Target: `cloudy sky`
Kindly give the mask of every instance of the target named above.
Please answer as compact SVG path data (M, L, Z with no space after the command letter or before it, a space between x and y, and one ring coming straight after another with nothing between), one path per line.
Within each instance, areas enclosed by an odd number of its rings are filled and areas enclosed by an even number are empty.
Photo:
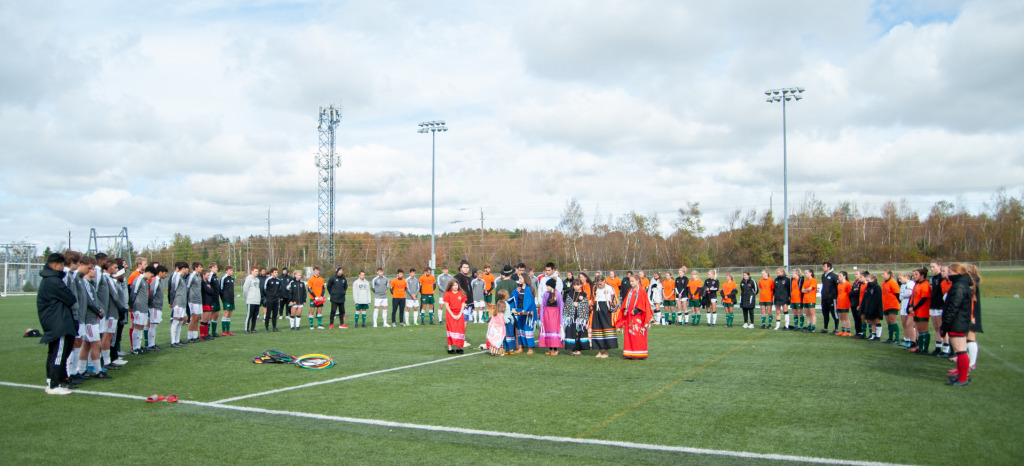
M885 200L904 198L922 214L938 199L957 200L977 212L1001 185L1019 196L1024 183L1024 1L716 1L284 2L224 1L158 2L0 1L0 242L27 240L45 247L66 243L69 229L74 247L84 249L90 227L111 235L126 226L135 244L167 243L173 234L243 236L265 232L268 207L274 234L316 230L317 107L334 103L344 108L336 147L341 157L337 217L340 230L430 232L430 136L416 133L419 121L445 119L450 129L437 137L437 227L440 231L477 227L482 208L486 227L554 228L569 198L577 197L590 221L633 211L661 214L666 230L677 208L700 201L712 232L736 209L782 208L782 107L763 101L766 88L805 87L805 99L787 106L791 207L810 191L829 205L850 198L869 211Z

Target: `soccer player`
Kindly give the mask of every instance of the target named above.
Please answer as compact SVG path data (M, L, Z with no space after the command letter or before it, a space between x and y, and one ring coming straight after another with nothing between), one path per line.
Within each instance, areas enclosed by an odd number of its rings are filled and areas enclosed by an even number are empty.
M883 315L883 293L881 288L877 282L876 276L866 272L861 275L865 278L864 292L861 298L862 319L870 324L870 337L866 340L871 341L881 341L881 322Z
M290 316L290 299L288 295L288 285L292 278L292 275L287 267L283 267L279 273L280 285L279 283L280 293L279 298L280 300L279 315L278 319L283 319L286 314Z
M152 278L156 268L147 266L142 275L137 276L131 289L131 306L133 317L133 330L131 333L132 354L142 354L149 351L142 346L143 331L148 324L149 312L149 291L150 289L148 281Z
M834 323L833 335L839 333L840 323L836 311L836 302L838 295L837 287L838 283L838 275L834 272L833 267L831 262L825 261L822 265L822 272L821 283L822 287L821 294L821 302L823 318L823 327L820 333L828 333L828 326L831 319Z
M384 272L382 268L378 267L376 271L376 276L371 282L371 288L374 293L374 303L373 326L375 329L377 326L377 318L379 313L383 314L383 328L389 328L387 317L387 295L389 287L389 280L384 276Z
M679 316L682 316L682 320L674 319L678 323L685 326L689 318L689 308L687 296L688 283L689 279L686 275L688 268L684 266L678 269L678 275L675 281L674 287L675 295L675 299L677 303L677 307L675 311Z
M416 271L414 268L410 268L409 275L406 279L407 284L406 309L406 322L410 325L420 325L419 320L419 303L420 283L416 276ZM411 321L410 318L410 312L411 314Z
M744 316L744 328L754 329L754 310L757 304L758 293L758 289L756 284L752 278L749 272L744 271L742 280L739 285L740 291L740 306Z
M663 312L662 323L666 325L671 325L677 323L676 300L677 294L675 289L676 283L669 272L666 272L662 281L663 303Z
M707 272L707 278L704 282L704 293L703 298L705 307L709 308L709 313L710 313L707 325L710 326L717 326L717 311L716 309L718 293L720 288L720 283L717 277L717 271L713 269Z
M855 271L855 277L852 283L852 289L849 295L851 303L851 310L855 331L854 338L865 339L866 337L864 329L865 325L861 316L861 301L866 285L866 281L863 274L866 271Z
M46 364L46 382L45 392L49 395L66 395L71 393L66 370L66 362L72 352L76 330L73 326L71 306L76 302L75 296L63 281L65 274L63 269L66 259L64 255L59 253L51 253L46 260L46 266L40 272L40 281L36 304L43 336L40 342L48 345Z
M620 291L620 287L623 281L617 277L616 272L613 270L609 272L608 276L605 280L606 284L612 287L613 291L616 296L619 296Z
M791 293L790 306L793 316L792 326L787 325L787 330L796 330L802 327L801 322L803 319L802 286L803 277L800 268L793 268L791 278Z
M930 318L930 302L932 294L932 289L927 277L928 272L924 267L913 271L911 277L914 284L913 292L908 304L908 314L912 315L915 326L916 338L914 344L909 347L908 351L915 354L924 355L928 355L927 349L930 343L930 334L928 331L928 325Z
M404 271L401 269L397 269L397 277L390 282L389 287L392 297L392 310L391 316L392 324L397 327L400 323L404 328L405 324L405 316L406 292L407 284L404 278Z
M263 286L263 295L265 299L266 312L264 318L265 332L270 332L270 323L273 322L273 332L278 332L277 324L279 308L283 289L282 290L281 281L278 277L278 270L273 267L269 269L269 275Z
M485 299L486 289L486 283L481 277L482 271L474 269L472 273L473 278L470 285L471 293L472 310L471 315L471 322L479 323L482 322L483 315L487 308Z
M648 280L648 284L645 290L647 294L648 300L652 308L653 321L648 323L654 325L660 325L663 320L662 311L661 309L664 298L664 294L661 289L662 283L661 277L659 272L654 272L653 279Z
M944 346L944 333L941 329L942 317L942 312L944 307L945 295L949 285L949 281L945 279L942 273L943 262L939 259L935 259L930 262L930 273L931 271L930 285L932 294L930 298L930 317L935 337L935 349L930 355L937 356L943 352ZM927 352L927 346L923 349Z
M156 343L158 325L162 322L162 310L164 303L164 296L160 289L163 280L167 277L168 270L164 265L159 265L154 268L156 274L149 284L150 288L149 303L149 317L146 335L147 335L148 347L148 351L157 351L161 349Z
M353 297L355 305L355 325L359 325L359 318L362 317L362 327L366 328L366 314L370 305L372 297L372 292L370 283L365 278L365 272L360 269L357 280L353 284ZM376 313L374 319L374 327L376 327ZM332 292L332 300L334 295Z
M128 311L122 302L118 287L112 275L119 271L116 263L112 261L107 261L97 288L96 296L100 307L103 312L103 316L100 320L101 346L101 363L105 369L115 369L120 368L111 361L111 345L116 331L118 319L120 314Z
M491 265L485 265L480 278L484 280L486 285L485 287L484 300L486 304L486 314L482 322L487 323L490 319L490 312L494 310L493 288L493 284L495 280L495 276L491 272ZM485 310L481 310L482 315Z
M897 274L897 280L900 286L900 315L899 322L903 330L903 340L897 344L902 347L909 348L916 339L915 327L912 319L913 316L910 310L910 303L916 283L910 279L910 274L901 272Z
M816 331L817 318L816 305L818 289L817 288L818 284L812 269L805 269L803 280L801 284L802 302L804 316L808 319L806 327L802 319L800 324L803 331L812 332Z
M188 313L187 289L185 283L185 278L189 273L188 263L179 261L175 263L175 271L170 278L168 288L168 299L171 305L172 310L170 332L170 346L174 348L179 348L185 346L180 341L180 332Z
M247 308L244 333L249 334L256 332L255 326L260 313L261 303L263 299L259 276L259 267L253 266L243 282L242 291Z
M309 315L311 328L312 326L312 321L315 314L318 329L325 329L322 325L322 309L325 301L323 297L324 289L324 283L323 279L320 275L319 267L313 267L312 275L307 282L303 291L303 301L305 301L305 294L309 295L310 308ZM333 316L332 314L329 325L333 328ZM301 272L301 270L296 270L296 272Z
M79 264L78 273L75 279L77 283L76 291L77 291L76 299L79 305L79 333L82 343L77 362L77 373L88 373L90 378L107 379L112 378L102 367L100 363L100 336L99 321L103 316L103 312L96 299L93 281L96 272L94 266L96 262L92 257L83 256Z
M308 290L306 285L302 280L302 271L297 269L293 274L293 279L288 281L287 285L285 285L285 293L288 297L290 313L289 319L290 323L290 328L294 330L299 330L302 316L302 312ZM309 325L310 331L314 329L313 321L315 312L311 306L309 316ZM318 325L320 329L323 329L322 325Z
M348 282L344 272L344 268L340 265L334 274L329 279L326 286L330 296L331 307L329 325L333 330L334 316L339 315L339 329L344 329L348 328L344 321L346 313L345 308L345 300L348 287ZM356 309L355 320L354 326L359 326L359 309ZM362 313L363 321L363 327L365 327L365 310L364 308ZM314 275L319 273L314 268Z
M432 274L432 270L429 266L424 269L424 273L419 277L421 310L419 323L423 325L424 315L429 312L429 324L434 326L434 289L436 280Z
M448 269L446 266L442 265L441 269L443 274L437 276L437 282L439 293L439 295L443 297L444 293L448 290L447 284L451 280L455 278L448 273ZM438 312L438 319L439 324L444 322L444 312Z
M214 338L210 333L210 328L209 323L212 318L213 303L216 298L216 293L211 285L211 278L212 272L209 270L203 270L201 286L202 300L202 307L204 322L200 322L200 341L209 341Z
M217 274L219 267L216 262L212 262L208 265L210 273L210 276L207 282L213 293L211 297L211 311L207 322L208 326L207 334L212 338L220 336L217 332L217 322L219 318L220 306L220 280Z
M773 283L773 299L775 310L776 325L774 330L778 331L784 322L784 329L788 330L790 322L789 310L788 307L790 303L792 288L792 284L784 269L780 267L776 271L777 275Z
M839 281L837 287L836 309L839 319L839 332L835 335L842 336L852 336L852 331L850 319L850 312L852 307L850 297L853 286L849 281L847 272L843 271L838 274Z
M733 276L727 273L725 282L722 286L720 293L724 307L726 311L726 327L731 329L734 318L734 307L737 300L738 288Z
M899 326L897 322L898 316L900 312L900 288L891 269L882 272L882 285L881 283L883 307L883 313L887 324L888 338L884 343L894 344L899 342L900 335Z
M688 296L688 305L691 311L690 320L691 325L696 326L700 324L701 316L700 310L702 305L703 283L699 276L699 272L695 270L692 273L692 278L687 282Z
M187 338L187 343L194 343L199 341L199 333L200 319L203 314L203 295L201 286L203 270L202 264L198 262L192 262L192 273L190 273L186 282L187 302L188 303L189 315Z
M234 287L233 266L228 265L225 270L224 275L221 279L219 287L220 293L220 297L224 314L221 319L222 329L222 335L231 336L237 335L230 331L231 321L231 317L235 308L235 294Z
M772 311L774 291L774 281L770 278L767 269L761 270L761 278L758 282L759 295L758 299L761 310L761 329L771 328L774 318Z

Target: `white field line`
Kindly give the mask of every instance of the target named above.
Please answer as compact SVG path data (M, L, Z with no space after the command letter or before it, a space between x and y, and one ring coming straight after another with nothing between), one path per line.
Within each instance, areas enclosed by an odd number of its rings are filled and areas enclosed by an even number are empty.
M212 404L219 404L228 403L245 399L288 391L355 379L368 376L386 373L449 361L478 354L487 354L483 352L475 352L456 356L448 357L441 359L419 363L393 368L358 374L327 380L308 383L301 385L277 389L213 401Z
M595 445L630 449L731 457L747 459L756 459L838 465L877 466L896 465L891 463L846 460L788 455L768 454L648 444L629 442L593 439L535 435L440 426L405 423L381 420L354 418L311 413L285 411L182 400L177 403L203 407L261 414L286 416L367 425L460 434L557 443ZM75 390L74 394L80 394L130 399L144 401L145 397L115 393ZM6 386L37 389L42 390L44 386L5 382L0 381L0 386Z
M979 350L983 351L988 355L1001 362L1015 371L1021 374L1024 374L1024 370L1018 366L1008 361L1003 358L998 356L994 353L986 348L985 346L979 345Z

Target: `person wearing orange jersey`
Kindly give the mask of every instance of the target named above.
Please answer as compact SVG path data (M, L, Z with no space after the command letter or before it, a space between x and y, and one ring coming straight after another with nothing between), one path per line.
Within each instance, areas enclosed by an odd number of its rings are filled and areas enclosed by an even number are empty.
M807 326L803 327L804 321L801 319L801 329L810 332L815 332L817 321L816 302L818 284L814 276L814 271L807 268L804 272L804 278L801 287L803 314L807 319Z
M790 308L792 311L792 325L787 324L785 330L797 330L803 328L802 322L804 319L803 313L802 292L802 288L801 284L803 280L802 271L798 268L794 268L791 273Z
M429 325L434 325L434 289L436 280L432 273L432 269L428 266L424 271L423 275L419 277L420 289L420 304L421 302L420 324L423 324L424 317L429 311Z
M888 334L888 338L884 343L894 344L899 342L900 336L900 328L897 322L900 306L900 287L896 280L892 270L886 270L882 272L882 285L881 283L882 294L883 314L887 324Z
M728 328L732 327L734 316L734 307L737 300L738 291L736 282L731 274L727 274L725 283L723 283L720 292L722 299L723 305L726 311L726 327Z
M389 289L392 295L392 324L395 326L406 326L405 317L406 291L407 283L404 277L404 270L398 269L396 278L389 283Z
M639 284L642 286L643 290L648 290L650 287L650 281L646 276L645 271L641 270L638 272L639 276Z
M927 269L921 268L913 271L911 275L911 279L914 283L913 292L908 305L908 315L912 315L915 326L916 336L914 343L908 350L910 353L927 355L931 337L928 331L928 326L930 319L930 313L932 289L928 279L928 273Z
M325 282L321 275L319 267L314 267L311 275L305 284L310 307L309 313L310 317L316 316L318 327L322 329L322 310L326 300L324 296ZM333 328L334 315L329 316L331 328Z
M692 271L692 277L687 284L688 292L688 305L691 311L690 321L690 325L699 325L701 316L700 311L702 303L703 285L703 281L701 280L697 271Z
M838 315L840 328L836 335L841 336L852 336L852 332L850 317L851 305L850 296L853 286L848 279L848 273L842 270L838 275L836 306L836 311Z
M493 288L493 284L495 280L495 276L491 272L491 265L484 265L483 272L480 277L485 283L485 289L484 300L486 304L487 315L483 321L488 323L490 319L490 312L494 310Z
M774 291L774 281L769 277L769 273L765 268L761 272L761 277L757 283L758 291L759 289L758 303L761 309L761 329L771 328L774 318L772 311Z
M663 311L662 324L671 325L677 323L677 314L676 310L677 306L676 299L677 294L675 288L676 283L669 272L666 273L662 282L663 302Z
M615 271L609 271L609 276L605 278L605 283L611 287L614 291L615 296L620 296L620 287L622 283L622 280L618 278Z

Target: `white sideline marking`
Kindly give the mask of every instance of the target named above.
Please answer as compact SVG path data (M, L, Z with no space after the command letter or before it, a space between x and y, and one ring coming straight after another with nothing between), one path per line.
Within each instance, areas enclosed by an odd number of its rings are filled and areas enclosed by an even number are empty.
M286 411L181 400L178 404L183 404L261 414L276 415L358 424L408 429L460 434L560 443L596 445L631 449L732 457L748 459L759 459L839 465L878 466L894 464L890 463L845 460L788 455L770 454L646 444L618 441L523 434L451 427L404 423L389 421ZM113 393L75 390L74 393L130 399L144 401L145 397ZM5 382L0 381L0 385L5 386L39 389L43 389L42 385L33 385Z
M979 345L979 349L984 351L988 355L1003 363L1015 371L1021 374L1024 374L1024 369L1022 369L1018 366L998 356L984 346Z
M277 389L219 400L211 402L213 404L220 404L227 403L255 397L279 393L287 391L348 380L374 375L417 367L448 361L464 357L472 356L478 354L486 354L483 352L477 352L456 356L448 357L441 359L419 363L393 368L358 374L327 380L308 383L301 385Z

